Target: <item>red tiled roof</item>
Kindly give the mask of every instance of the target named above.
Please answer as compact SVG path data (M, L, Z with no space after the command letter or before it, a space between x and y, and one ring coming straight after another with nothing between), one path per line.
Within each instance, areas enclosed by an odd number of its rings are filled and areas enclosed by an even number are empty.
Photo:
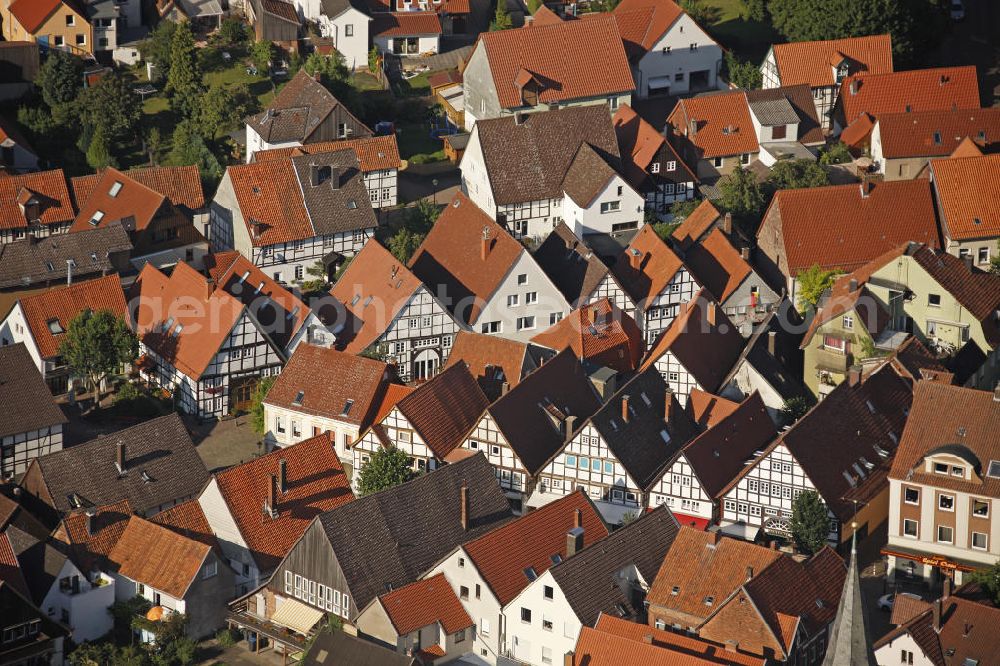
M733 91L688 98L680 100L666 121L696 147L702 159L759 152L759 145L745 91Z
M949 239L960 240L1000 237L1000 155L994 154L985 156L932 160L930 165L933 184L941 216L943 234Z
M21 592L26 598L30 597L30 592L26 582L17 557L6 533L0 531L0 583L9 585Z
M64 518L54 532L55 538L69 545L70 553L76 564L86 573L99 569L105 565L105 561L123 533L133 512L127 499L113 504L97 507L89 511L94 515L89 517L90 527L88 531L88 511L79 511L71 513Z
M821 326L850 312L855 312L860 326L864 328L874 340L889 323L890 315L861 282L860 287L852 292L849 288L850 283L846 276L837 280L833 286L830 295L821 305L810 322L809 327L801 342L801 348L806 349Z
M697 242L711 227L720 218L720 213L709 199L704 199L692 213L688 215L672 233L672 238L683 246Z
M166 593L177 599L183 599L190 585L198 576L202 566L211 551L210 547L198 541L184 537L162 526L136 516L131 516L120 538L109 554L109 559L117 565L117 573L130 579Z
M394 13L379 13L375 15L372 27L372 35L383 37L398 37L420 35L440 35L443 31L437 12L396 12Z
M953 594L942 602L940 631L935 629L933 623L933 612L929 609L901 626L894 629L874 643L874 648L879 649L900 636L909 635L924 654L929 662L935 666L947 666L951 664L992 664L1000 648L1000 632L995 631L1000 619L1000 609L993 606L962 598Z
M294 24L299 25L299 19L294 5L284 0L261 0L261 5L264 11Z
M62 0L16 0L9 5L9 11L29 34L34 34L57 8L63 4Z
M650 645L668 650L676 656L667 657L670 661L664 662L672 665L691 664L707 664L733 666L764 666L766 659L725 649L696 637L665 630L657 629L646 624L640 624L601 613L593 630L601 635L595 637L595 643L599 640L607 640L613 637ZM638 666L646 666L661 662L641 659L639 654L635 654L635 661L594 661L592 666L610 666L619 664L634 663Z
M612 271L621 286L635 303L641 307L649 304L663 292L677 273L683 266L683 262L655 232L652 225L644 225L618 257L612 267Z
M611 12L616 19L621 36L632 59L650 50L670 28L684 13L680 6L671 0L622 0Z
M64 174L61 169L0 177L0 229L23 229L29 225L19 204L28 200L31 196L35 196L41 205L40 220L42 224L58 224L72 222L75 214ZM20 0L25 3L30 0Z
M983 109L884 114L877 121L877 131L880 136L883 156L887 159L909 157L932 157L949 155L968 137L978 142L995 141L1000 135L1000 106Z
M249 228L255 221L265 226L259 235L250 234L252 242L256 247L313 237L315 233L302 197L297 195L289 196L290 192L297 193L300 187L291 159L281 159L227 167L227 174L231 181L244 220Z
M659 131L635 112L629 104L622 104L613 117L613 122L620 147L625 174L632 185L642 190L650 176L650 165L664 147L671 153L678 168L688 173L688 181L697 182L697 178Z
M699 389L692 389L685 407L694 421L704 428L712 427L724 419L739 407L739 403L720 397Z
M539 100L542 104L582 98L600 97L632 91L635 86L624 48L614 17L609 14L584 21L570 21L483 33L479 38L485 50L501 106L509 109L524 106L515 81L520 72L527 71L541 86ZM600 62L602 67L595 68L589 65Z
M863 113L852 121L840 134L839 140L848 146L859 147L868 142L875 125L875 121L873 117L867 113Z
M852 62L852 69L856 69L855 63L859 64L861 69L873 73L893 72L891 37L887 34L822 41L794 42L773 45L774 56L782 86L804 83L812 87L831 86L836 84L834 69L837 61L845 59Z
M758 239L771 222L773 210L780 222L789 275L793 276L815 264L827 269L853 270L882 253L907 241L923 242L938 248L938 233L934 207L929 184L922 180L874 183L870 188L855 184L791 190L780 190L775 194L758 234Z
M534 336L530 341L557 351L570 347L579 359L611 368L623 373L634 371L638 366L645 348L641 331L633 319L606 298L575 310L560 321Z
M381 401L378 405L372 423L380 423L402 399L409 395L416 389L405 385L397 384L389 384L386 388L386 390Z
M110 167L98 176L86 199L81 198L75 183L74 188L79 211L70 230L74 232L82 231L96 227L103 227L115 222L129 220L128 227L140 230L146 229L166 201L165 196L142 184L116 169Z
M532 25L539 26L548 25L562 22L562 19L555 13L543 4L532 16Z
M70 321L83 311L89 309L95 311L107 310L124 319L126 315L126 302L118 275L114 274L108 276L23 296L20 301L27 325L43 359L49 359L58 355L59 345L64 338L64 333L54 333L52 327L57 326L64 331L68 330Z
M445 368L463 361L476 378L498 379L498 370L502 375L502 381L507 383L510 389L520 382L525 371L525 358L528 351L528 344L504 338L462 330L457 333Z
M692 273L705 287L719 303L724 303L753 271L752 267L747 263L721 230L715 228L703 241L690 247L685 256L685 262Z
M343 470L329 433L324 433L215 474L215 479L244 540L262 570L269 570L283 558L302 534L315 516L340 506L354 499L349 480ZM269 495L270 477L279 475L279 460L286 460L287 490L277 495L277 516L273 518L262 511Z
M218 555L222 555L221 547L211 527L197 498L180 503L151 517L152 522L162 525L183 536L198 541L215 549Z
M444 459L463 442L464 438L477 423L490 403L467 367L461 364L453 364L398 402L397 408L420 435L424 442L439 459Z
M981 107L975 66L965 66L914 70L876 74L861 72L845 78L841 84L839 95L846 121L851 124L862 112L877 116L887 113L918 112L934 110L977 109Z
M312 143L299 146L258 151L254 153L252 162L262 162L276 159L280 160L295 155L314 154L337 151L348 147L354 149L360 163L361 170L365 172L400 168L401 163L395 134L390 134L346 140Z
M556 554L566 559L567 532L576 526L575 520L578 510L581 516L585 547L608 535L609 531L600 514L582 491L577 490L488 533L462 546L486 583L502 605L506 605L533 580L524 572L531 567L537 577L553 566L552 556Z
M454 592L444 574L440 573L434 576L404 586L380 596L379 600L386 612L397 634L403 636L428 626L439 624L445 633L450 635L472 626L473 622Z
M975 157L984 155L982 148L974 141L970 138L966 136L949 156L949 158Z

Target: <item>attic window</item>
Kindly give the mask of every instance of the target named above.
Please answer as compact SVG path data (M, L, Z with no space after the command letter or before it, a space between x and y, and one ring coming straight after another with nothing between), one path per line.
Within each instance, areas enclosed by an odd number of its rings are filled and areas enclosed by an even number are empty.
M360 299L360 295L356 294L352 299L351 301L351 305L353 306L357 304Z
M61 334L65 332L62 326L57 318L47 320L47 325L50 331L54 335Z
M98 261L98 257L96 252L92 252L90 255L92 262L96 262Z
M168 318L168 320L163 324L162 328L162 332L167 332L172 326L174 322L174 318L172 316Z
M642 392L640 396L644 403L647 407L651 407L652 403L650 399L646 393Z
M866 400L866 405L871 414L875 414L876 410L873 404L870 400Z
M822 600L817 598L815 601L815 605L819 608L823 608L824 604Z
M665 429L663 429L659 432L661 437L664 442L669 444L669 443L671 439L669 432Z
M671 595L675 596L679 594L680 588L679 586L673 586L672 590L671 591Z
M112 185L109 191L109 196L113 198L117 196L122 189L123 185L120 181L115 181Z
M151 476L144 470L142 470L140 474L140 476L143 482L148 483L152 481L153 480Z
M533 581L537 578L537 574L533 567L528 567L523 570L525 575L529 581Z
M251 271L247 270L241 275L239 279L240 283L245 283L249 276L250 272Z
M366 307L372 303L373 298L372 296L368 296L365 300L363 306L364 307Z
M347 201L347 207L350 211L351 210L357 209L357 205L356 200L352 199Z
M560 554L556 553L552 555L551 554L550 559L554 565L560 564L562 562L562 558Z
M288 314L288 318L295 318L301 309L297 306L295 306Z
M1000 478L1000 461L995 460L991 460L988 467L987 476L994 478Z
M714 602L714 596L710 595L704 598L703 603L707 606L711 606Z
M981 130L977 135L977 139L981 142L985 142L986 140L986 132L985 130Z
M49 272L54 271L54 266L52 262L46 262L46 267Z
M934 132L933 135L933 143L936 145L941 145L942 143L942 136L940 132Z
M183 325L179 323L174 327L173 332L173 336L175 337L179 336L183 329Z
M342 411L342 415L344 416L348 415L350 411L353 406L354 402L352 399L348 399L345 403Z
M90 219L89 224L92 226L98 226L105 216L105 214L103 211L97 210Z
M83 502L81 497L76 493L72 493L67 496L68 504L74 509L83 507Z
M981 219L977 217L973 221L975 225L981 225L982 223Z
M304 396L304 391L298 391L295 398L291 403L296 406L300 406L303 404Z
M262 280L257 287L255 291L255 294L259 294L263 290L264 284Z

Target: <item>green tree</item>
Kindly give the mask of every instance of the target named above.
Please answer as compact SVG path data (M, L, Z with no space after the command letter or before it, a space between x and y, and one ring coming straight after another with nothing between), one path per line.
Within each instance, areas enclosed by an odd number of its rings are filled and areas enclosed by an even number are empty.
M818 552L826 543L830 529L830 521L827 508L821 497L814 491L808 490L803 492L793 502L790 528L793 538L800 549L810 554Z
M779 414L782 426L791 426L809 411L815 402L808 397L804 396L796 396L785 400Z
M95 170L100 170L110 166L116 166L115 161L111 154L109 144L102 127L98 127L93 134L90 140L86 153L86 157L88 165Z
M166 92L170 95L171 108L185 117L190 118L196 114L202 91L202 75L198 61L194 37L187 22L182 22L175 30L171 40L169 72L167 76Z
M59 346L59 354L74 375L84 378L96 393L102 381L124 365L135 360L138 354L138 340L135 334L127 325L124 320L107 310L93 311L88 309L83 311L71 320L64 337Z
M680 222L673 221L669 222L656 221L652 223L652 227L657 236L666 242L670 242L673 232L680 226Z
M48 56L39 69L34 82L41 90L44 101L52 109L75 100L82 89L82 78L83 66L81 60L60 50L51 50Z
M318 76L320 82L329 89L335 82L347 82L350 73L343 55L337 52L327 57L315 51L304 61L303 68L308 74L314 77Z
M697 23L703 27L706 27L719 21L721 15L718 8L701 0L681 0L679 4L686 13Z
M817 263L798 274L797 279L799 285L798 306L800 312L805 312L809 309L816 307L822 294L831 287L841 272L835 269L822 269Z
M238 126L242 120L256 110L257 99L250 91L248 86L244 83L230 87L219 85L212 86L202 97L198 105L197 124L200 134L213 140L219 136L220 132L224 133Z
M750 90L759 89L762 85L762 73L759 67L749 61L741 60L735 56L732 52L728 51L725 54L726 77L730 83L738 88Z
M764 22L768 19L768 15L766 5L766 0L745 0L747 10L746 15L748 19L758 22Z
M310 278L301 282L301 289L307 295L319 295L326 291L327 279L327 271L325 266L322 261L317 261L305 268L305 272Z
M380 55L377 47L373 45L368 54L368 68L371 73L376 73L380 68L379 64L380 62Z
M139 48L143 60L154 65L154 80L165 80L168 76L171 63L171 54L173 37L180 23L167 20L160 21L147 39L140 43Z
M830 146L821 148L819 159L820 164L827 165L839 164L851 162L853 158L847 145L842 142L838 142Z
M278 50L274 43L269 40L262 40L254 43L251 49L251 58L254 63L260 72L267 73L272 63L276 62L278 58Z
M220 26L217 34L220 42L225 45L235 45L243 43L248 40L249 33L245 24L238 19L230 17L223 20Z
M404 227L417 234L425 234L429 232L436 221L440 214L440 209L431 202L424 199L417 202L416 206L409 208L405 217Z
M146 149L151 165L155 166L159 163L159 159L163 146L163 142L159 128L154 126L150 128L146 136L145 143Z
M264 435L267 429L264 413L264 407L263 402L268 392L276 380L276 376L267 376L261 378L254 388L251 395L250 408L251 426L255 433L259 435Z
M975 571L971 574L971 580L979 585L983 591L989 595L994 604L1000 606L1000 561L998 561L988 568Z
M193 121L186 120L179 123L175 128L172 142L173 146L167 160L170 165L179 166L195 165L199 167L202 181L207 184L215 184L222 178L223 168L218 159L208 147Z
M391 447L389 448L379 448L361 468L359 482L359 490L362 495L366 495L388 489L401 484L412 478L413 472L409 455L397 448Z
M782 160L774 164L768 176L768 183L775 189L795 189L826 186L830 184L829 176L824 168L815 161L808 159L796 159L794 160Z
M1000 276L1000 240L998 240L997 247L997 252L991 259L990 263L989 272L994 275Z
M673 221L677 222L681 222L694 212L701 204L703 200L695 198L690 200L682 201L678 201L671 204L670 211Z
M81 97L81 108L85 122L95 130L100 129L104 134L110 146L118 142L134 140L136 129L142 114L141 102L124 77L114 72L105 76L95 85L87 89Z
M409 229L404 227L391 237L388 242L387 248L394 257L403 264L407 263L426 237L426 234L415 233Z
M738 165L730 174L720 180L719 187L721 195L719 202L723 209L731 213L736 221L748 235L753 235L764 210L766 200L764 191L754 174Z
M512 21L506 5L506 0L497 0L497 6L493 20L490 25L490 31L498 31L512 28Z

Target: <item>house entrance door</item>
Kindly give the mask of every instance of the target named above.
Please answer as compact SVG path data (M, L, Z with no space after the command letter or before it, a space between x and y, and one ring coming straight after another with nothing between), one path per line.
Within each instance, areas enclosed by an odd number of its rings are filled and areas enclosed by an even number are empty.
M427 380L431 378L436 374L440 364L440 355L438 351L434 349L424 349L417 354L413 361L411 378L414 380Z
M249 410L252 395L260 378L251 376L231 380L230 387L230 408L232 412Z

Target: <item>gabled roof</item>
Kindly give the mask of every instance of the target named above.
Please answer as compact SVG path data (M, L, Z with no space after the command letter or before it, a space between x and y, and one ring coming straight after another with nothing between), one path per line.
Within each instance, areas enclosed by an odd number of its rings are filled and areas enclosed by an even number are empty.
M86 310L107 311L122 319L126 319L126 304L120 280L116 273L105 277L76 283L24 296L20 300L26 323L37 346L41 359L49 359L58 355L60 345L72 319Z
M602 613L637 619L644 616L645 610L640 603L637 607L631 595L622 591L619 573L633 565L646 585L653 580L664 556L671 548L679 529L678 524L672 513L664 505L645 514L550 569L550 574L556 582L573 612L584 626L593 625Z
M825 136L817 112L810 87L804 83L797 85L787 85L776 88L746 91L747 102L751 110L761 122L765 121L763 110L778 104L788 116L784 119L791 123L798 123L797 137L789 137L789 140L796 140L803 144L810 145L825 142ZM772 122L778 119L772 118Z
M672 232L671 237L674 241L685 247L700 240L713 226L722 215L709 199L703 199L694 211L686 217L681 222Z
M822 41L793 42L773 45L774 57L782 85L808 84L812 87L834 86L836 82L834 70L841 62L846 61L851 72L862 70L874 73L893 72L891 37L887 34Z
M24 531L18 527L11 525L4 532L20 569L32 600L37 605L41 605L58 580L68 556L67 549L63 543L45 536L38 536Z
M484 305L502 283L515 263L526 249L462 193L458 193L444 210L409 262L409 269L435 294L445 293L450 302L449 309L458 319L472 323L477 320Z
M667 351L691 374L702 389L714 392L719 388L738 358L744 346L744 339L719 306L701 289L694 296L691 301L681 306L682 311L658 337L643 362L642 369L651 368Z
M890 314L863 284L853 291L850 290L850 281L842 277L835 282L828 295L824 295L824 299L820 301L818 309L813 316L800 346L803 349L807 348L816 332L824 325L846 314L853 312L857 315L857 322L874 341L890 322Z
M527 114L519 125L516 116L509 115L477 121L474 131L478 136L495 203L501 205L561 197L568 188L576 190L579 186L566 177L583 145L589 145L604 162L618 163L619 147L608 109L601 105L591 105ZM590 181L600 180L607 174L603 167L596 174L587 175L585 189L590 190L594 187ZM482 38L513 32L522 32L520 29L483 34ZM523 32L528 35L538 29L532 28Z
M261 0L261 8L267 13L296 25L300 23L295 7L292 3L285 0Z
M566 194L580 207L585 209L590 207L596 197L607 188L612 179L618 174L605 158L587 143L581 143L565 175L562 187ZM616 165L618 160L614 158Z
M151 517L152 522L166 527L183 536L200 542L213 548L219 556L223 556L223 551L204 512L198 499L194 498L176 505Z
M635 370L641 361L645 346L641 331L633 319L605 297L598 301L587 304L571 312L560 321L532 337L532 342L556 351L570 348L581 361L627 373Z
M559 562L567 558L567 532L581 526L585 545L590 545L608 536L609 531L600 514L583 491L577 490L562 498L553 501L506 524L477 539L464 543L463 548L485 582L503 607L509 603L537 577Z
M980 101L976 67L971 66L935 68L876 74L860 72L844 79L840 86L839 97L846 122L850 123L863 113L879 116L886 113L917 112L936 110L941 111L956 109L980 109Z
M545 358L552 354L533 345L495 336L462 330L457 333L447 362L446 369L454 364L463 363L477 380L489 399L494 399L502 393L502 385L506 383L508 388L514 387Z
M294 141L305 142L319 126L338 106L370 135L373 133L351 114L327 89L314 79L304 70L300 70L280 91L268 107L263 111L246 119L247 123L268 143L273 144Z
M110 167L97 177L97 181L86 199L76 198L80 209L70 231L79 231L120 221L128 229L145 230L166 203L166 197L134 180L116 169Z
M0 178L0 229L23 229L29 227L29 221L21 205L34 200L39 206L38 222L43 225L67 224L73 221L75 213L64 173L61 169L7 176ZM33 0L20 0L21 3L30 4Z
M68 544L70 557L84 574L107 567L107 556L120 538L133 512L127 499L111 504L84 511L76 511L64 517L53 534L54 538Z
M434 35L439 35L443 32L440 20L437 13L432 11L422 12L403 11L405 12L379 13L375 14L372 26L372 36L387 37L396 37Z
M18 560L8 536L5 532L0 532L0 586L6 585L14 588L23 595L28 596L30 593Z
M304 343L298 346L265 398L265 404L296 412L322 417L356 425L363 429L371 424L379 404L394 374L387 363L323 347Z
M996 142L1000 134L1000 108L992 107L982 109L934 111L907 113L883 114L877 121L883 156L887 159L911 157L933 157L950 155L968 137L981 144Z
M321 631L316 634L315 639L301 662L304 666L330 666L329 656L334 655L344 663L353 666L417 666L421 663L416 658L402 654L368 640L353 636L343 631Z
M63 0L16 0L9 5L9 11L29 34L34 34L57 9L64 4ZM66 6L76 12L80 13L74 4L67 2Z
M143 344L193 380L198 380L208 368L234 327L247 310L243 304L224 290L218 288L186 263L180 262L176 266L168 277L149 262L144 266L132 287L130 302L133 327Z
M671 160L676 162L677 168L687 174L686 180L696 183L698 179L663 135L637 113L627 104L622 104L612 118L618 140L623 166L623 173L633 187L641 191L656 186L651 171L651 165L665 147Z
M111 257L116 259L133 249L128 234L119 223L106 227L70 234L58 234L39 239L27 238L0 245L0 288L24 287L43 282L58 282L66 279L69 259L73 261L73 278L77 280L97 274L106 274L116 269ZM6 179L0 178L0 189Z
M428 626L440 625L444 633L449 635L470 627L474 624L442 572L434 576L414 582L380 596L379 601L387 614L397 635L402 637Z
M290 160L274 160L265 162L229 166L226 172L233 186L237 203L250 233L252 244L265 245L309 238L316 236L302 198L298 193L299 184ZM259 231L255 233L254 223L260 223Z
M862 185L854 184L778 191L772 200L758 234L758 239L770 225L772 210L778 213L789 275L793 276L815 264L825 269L852 270L906 241L922 242L938 248L938 234L934 205L929 184L921 180L903 180Z
M456 363L451 365L398 402L396 406L438 459L442 460L462 443L465 436L476 424L489 402L476 380L463 363Z
M180 535L164 527L137 516L132 516L117 543L109 554L109 559L116 567L118 574L168 594L180 600L185 597L190 586L200 575L201 568L211 552L211 547Z
M67 419L60 408L56 404L51 392L36 366L32 357L23 343L0 347L0 436L19 435L41 429L66 423Z
M535 261L560 291L572 307L577 307L588 299L609 274L609 269L601 260L564 222L560 221L533 253Z
M737 409L740 403L715 395L699 389L691 389L685 409L696 423L702 428L709 428L720 422Z
M257 321L268 330L268 336L284 350L301 329L312 310L296 295L277 282L237 251L230 251L205 256L206 269L216 286L240 301L252 311Z
M257 151L252 156L252 162L259 162L284 159L294 156L338 151L348 147L354 150L359 161L361 170L367 172L389 169L399 169L401 165L396 134L390 134L352 139L304 144L300 146Z
M612 14L615 18L626 50L633 63L652 48L684 13L680 6L671 0L624 0L614 7Z
M571 21L482 33L479 39L485 51L501 107L511 109L522 107L523 103L515 79L520 72L527 71L541 86L539 102L544 104L584 98L604 97L633 91L635 85L614 16L606 15L583 21ZM603 65L596 69L589 66L593 61Z
M941 215L942 233L947 239L960 240L994 237L1000 236L1000 154L983 156L933 160L930 164L933 186Z
M493 403L487 411L530 476L537 474L554 454L561 450L588 418L599 408L601 403L582 365L572 351L567 349L562 351Z
M652 225L644 225L617 258L611 269L622 288L640 308L645 309L666 289L675 276L683 267L683 263L679 256L657 235Z
M808 396L808 390L802 382L802 355L798 352L802 339L800 325L802 321L787 298L786 298L760 322L754 325L752 333L741 354L723 384L727 385L749 366L782 400ZM771 334L774 338L772 347Z
M350 483L337 456L331 432L326 432L217 473L215 479L231 515L261 571L271 570L289 551L316 516L351 503L354 498ZM268 501L272 476L278 477L277 507L269 507L272 514L265 513L264 507ZM281 461L285 461L286 483L283 492L280 484Z
M106 171L116 171L127 179L161 195L173 205L185 209L190 212L205 208L205 199L198 168L193 166L162 166L135 168L124 171L107 169L94 174L73 178L70 183L73 197L78 209L82 208L96 191L100 183L106 181Z
M721 230L716 228L707 235L702 241L691 246L685 254L685 262L691 272L697 279L719 303L725 303L753 271L752 267L740 254Z
M399 313L423 285L422 281L375 239L369 239L348 265L345 271L329 292L343 307L346 320L335 334L337 347L349 353L357 353L366 349L382 337L395 320Z
M667 120L677 134L683 135L697 150L699 159L708 159L720 156L755 153L760 150L755 127L752 121L746 93L741 90L705 94L680 100Z
M57 511L66 512L81 508L113 504L127 498L132 509L142 514L180 499L198 495L209 479L209 475L180 417L174 412L84 443L39 457L33 463L40 467L44 489L29 488L29 492L47 494ZM121 474L117 467L117 450L119 443L125 447L125 473ZM81 500L78 507L71 497Z
M755 452L762 450L777 436L777 430L759 394L755 391L731 412L689 443L683 449L683 454L707 494L711 497L718 497L721 492L742 469Z
M954 376L942 362L916 336L911 336L891 354L889 362L894 364L901 375L908 375L915 382L921 379L943 382L947 384L953 383Z
M332 546L348 587L358 608L363 609L378 595L415 581L458 545L481 535L509 520L512 515L509 502L497 483L493 468L483 455L478 455L450 464L393 488L362 497L319 515L316 519ZM467 487L469 528L465 530L461 523L461 487Z

